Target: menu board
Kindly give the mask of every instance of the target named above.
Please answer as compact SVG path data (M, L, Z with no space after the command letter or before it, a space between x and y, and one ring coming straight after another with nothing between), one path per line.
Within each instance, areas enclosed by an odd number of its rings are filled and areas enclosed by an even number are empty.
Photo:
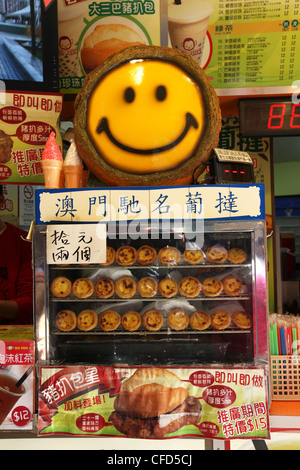
M262 87L270 87L269 93L281 92L289 92L293 83L296 87L300 74L300 65L299 61L300 45L299 23L300 19L300 0L294 0L287 1L269 0L262 2L258 0L247 1L243 0L211 0L196 4L194 0L185 0L177 7L187 9L187 4L193 3L194 17L203 22L201 14L202 4L210 3L212 8L210 10L205 5L205 15L209 14L209 22L200 64L205 70L219 94L225 94L237 90L234 94L241 93L241 89L247 88L247 94L251 93L250 88L254 88L253 93ZM182 16L177 11L175 16L169 2L169 33L170 31L170 15L177 18L177 27L182 28ZM189 48L185 51L192 55L196 49L191 42L182 41L180 49ZM191 26L191 19L186 12L186 19Z

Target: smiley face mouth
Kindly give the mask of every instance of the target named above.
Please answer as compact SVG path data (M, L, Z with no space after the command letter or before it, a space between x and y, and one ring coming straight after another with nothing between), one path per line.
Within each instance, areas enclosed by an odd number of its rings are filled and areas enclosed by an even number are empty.
M185 126L181 134L172 142L167 145L155 148L147 149L139 149L128 146L123 144L116 139L112 134L109 128L108 120L104 116L99 123L96 130L97 134L105 133L112 143L121 149L128 152L143 155L151 155L163 152L171 149L176 146L184 139L188 132L191 127L198 129L198 125L197 121L194 116L190 113L186 113L186 121Z

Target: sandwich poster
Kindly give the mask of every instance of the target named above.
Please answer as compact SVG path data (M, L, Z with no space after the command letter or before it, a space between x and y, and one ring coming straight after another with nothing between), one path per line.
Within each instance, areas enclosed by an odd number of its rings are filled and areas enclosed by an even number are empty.
M77 436L89 435L150 439L186 438L191 437L218 439L269 439L269 426L266 372L264 368L231 368L189 367L185 368L171 367L139 367L135 368L99 366L66 366L57 368L53 367L40 367L39 402L39 419L38 432L40 436L65 434Z
M87 74L93 70L112 54L132 45L161 45L161 0L141 0L115 1L110 0L94 2L87 0L59 0L58 5L58 34L60 91L64 93L77 93L81 88Z

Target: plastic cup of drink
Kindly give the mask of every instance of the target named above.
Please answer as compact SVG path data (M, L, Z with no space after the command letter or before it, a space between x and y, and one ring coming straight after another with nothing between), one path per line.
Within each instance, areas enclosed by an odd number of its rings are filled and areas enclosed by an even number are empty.
M210 17L213 11L213 6L208 2L204 0L169 0L168 9L168 28L172 47L188 54L200 65L203 53L205 40Z

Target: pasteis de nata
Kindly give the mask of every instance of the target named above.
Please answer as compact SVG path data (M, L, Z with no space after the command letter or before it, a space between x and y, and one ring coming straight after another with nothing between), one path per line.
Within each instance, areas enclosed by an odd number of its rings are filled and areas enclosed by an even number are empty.
M217 330L223 330L229 327L229 326L231 322L231 317L228 311L220 309L214 312L211 318L211 325L212 329Z
M107 310L103 312L102 312L99 317L99 324L100 328L104 331L114 331L119 325L121 321L121 317L120 317L119 313L113 310Z
M121 322L125 330L130 331L135 331L140 327L141 323L141 317L139 313L135 311L127 311L122 315Z
M51 284L50 289L53 296L62 298L66 297L71 293L72 285L71 281L67 278L63 276L59 276L54 279Z
M177 308L170 311L167 318L168 325L173 329L178 331L183 330L187 328L189 324L189 316L181 309Z
M216 278L208 278L203 281L202 286L202 292L203 292L205 296L211 297L215 297L221 294L223 290L223 286L222 281Z
M233 275L230 275L223 279L223 285L224 291L227 295L231 296L235 296L240 295L243 289L243 284L242 280Z
M127 245L129 246L122 246L117 249L116 254L116 261L118 265L126 266L133 265L136 261L137 253L135 248L131 246Z
M196 278L192 276L188 276L180 280L178 285L179 293L183 296L190 298L192 298L198 296L201 291L202 286L201 285L200 281Z
M66 332L74 330L76 328L77 322L76 314L73 311L69 310L61 310L56 316L56 325L59 330Z
M217 264L223 264L227 259L227 252L226 248L220 245L215 245L210 247L209 247L206 252L206 258L210 263Z
M98 322L98 317L95 311L88 309L87 309L80 312L77 317L77 325L80 330L85 331L89 331L93 329L97 326Z
M91 296L93 294L94 290L94 286L92 282L89 279L85 278L79 278L74 281L74 282L72 286L72 290L75 296L79 298L87 298Z

